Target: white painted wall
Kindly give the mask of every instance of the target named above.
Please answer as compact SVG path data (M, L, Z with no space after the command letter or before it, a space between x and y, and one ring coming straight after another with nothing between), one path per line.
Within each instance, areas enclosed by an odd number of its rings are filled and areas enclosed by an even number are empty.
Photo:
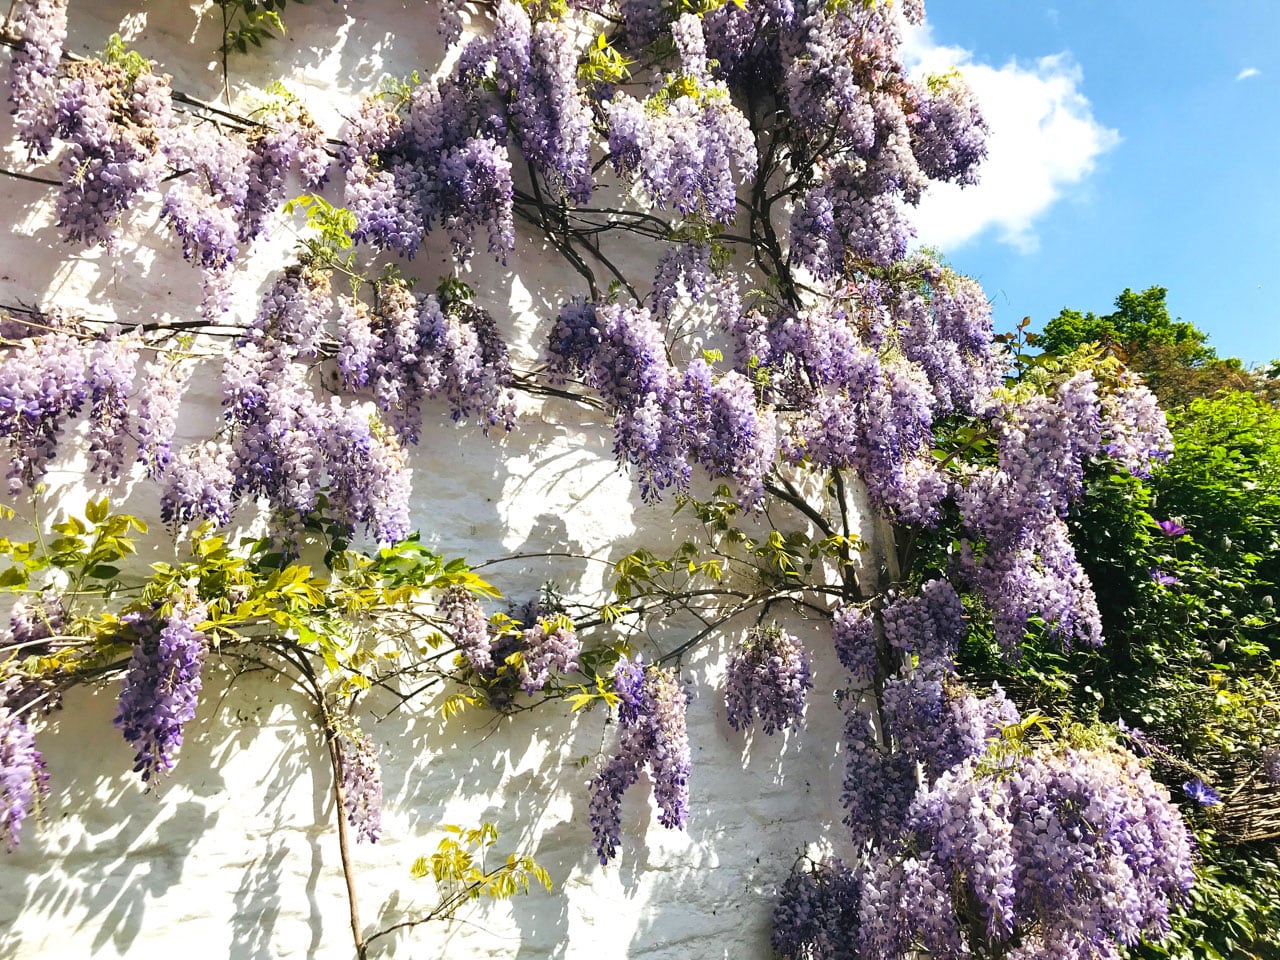
M644 779L626 799L624 849L614 865L599 867L591 850L585 783L614 741L602 710L571 716L558 705L502 722L478 712L443 727L429 708L366 725L381 749L386 797L382 843L355 847L365 928L400 920L436 899L430 881L411 881L408 865L438 843L440 823L497 822L500 852L527 851L549 870L557 886L490 909L464 910L458 923L428 925L378 946L374 956L481 958L766 958L770 897L805 842L839 830L840 717L831 695L837 672L819 624L798 626L814 650L816 681L805 730L783 737L744 737L728 728L718 687L731 637L718 638L687 658L681 671L694 698L688 715L694 762L690 827L683 833L659 827ZM158 792L146 794L130 770L132 753L113 726L115 689L72 694L39 735L53 781L43 831L27 830L19 850L0 859L0 956L17 958L338 957L353 955L332 815L329 770L302 698L259 675L232 680L230 668L211 656L200 715L189 727L178 768ZM453 425L437 407L414 458L415 522L430 545L477 562L519 552L562 550L613 560L641 543L658 547L678 536L669 505L646 507L612 461L610 431L601 416L576 405L522 399L517 431L495 440ZM37 302L125 323L195 316L200 284L151 209L138 210L117 253L64 247L53 225L51 188L0 177L6 230L0 238L0 303ZM232 65L237 84L284 78L330 133L381 75L434 70L441 60L433 9L413 0L363 0L341 5L318 1L287 8L288 38ZM213 101L218 95L216 13L195 4L72 1L72 51L88 53L118 28L175 78L174 87ZM583 291L576 276L526 233L507 270L480 262L471 277L526 368L538 355L559 302ZM551 578L572 596L599 597L603 563L539 560L501 564L485 571L511 598L525 598ZM237 285L237 311L251 312L265 279L289 254L283 225L274 242L260 243ZM217 369L211 363L198 374L179 439L197 439L217 415ZM72 455L49 479L72 509L80 508L80 461ZM155 490L132 482L112 496L144 516L154 515ZM433 283L448 259L433 247L414 260L410 271ZM656 650L668 649L689 634L659 623L652 634ZM654 253L637 247L622 256L643 278ZM173 551L162 533L147 559ZM4 166L25 169L11 145Z

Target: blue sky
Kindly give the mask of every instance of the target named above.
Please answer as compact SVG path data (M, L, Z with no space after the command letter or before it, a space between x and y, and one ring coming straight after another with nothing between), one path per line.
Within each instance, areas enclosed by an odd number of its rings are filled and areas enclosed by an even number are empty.
M1165 286L1172 314L1206 329L1219 353L1256 363L1280 357L1280 7L1278 0L1126 0L1122 3L1072 0L928 0L928 26L908 42L925 70L957 65L969 77L993 125L990 160L981 184L957 196L944 191L927 199L920 213L921 239L939 245L954 267L979 279L994 303L997 329L1009 329L1027 314L1038 327L1065 306L1104 313L1124 287Z

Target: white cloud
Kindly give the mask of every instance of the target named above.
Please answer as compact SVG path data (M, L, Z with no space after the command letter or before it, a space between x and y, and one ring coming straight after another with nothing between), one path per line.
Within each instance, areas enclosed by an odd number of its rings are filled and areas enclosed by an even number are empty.
M1258 69L1253 67L1248 67L1241 70L1239 74L1235 77L1236 81L1241 81L1253 77L1259 76L1262 72Z
M988 156L979 169L980 183L962 189L949 183L931 187L912 216L921 243L952 251L990 229L997 230L999 239L1029 253L1038 246L1034 222L1092 173L1099 156L1120 142L1119 133L1095 121L1089 100L1079 91L1083 73L1067 54L1048 55L1028 65L1014 60L999 68L975 61L968 50L935 44L927 26L909 31L904 51L915 73L942 72L957 66L972 87L989 127Z

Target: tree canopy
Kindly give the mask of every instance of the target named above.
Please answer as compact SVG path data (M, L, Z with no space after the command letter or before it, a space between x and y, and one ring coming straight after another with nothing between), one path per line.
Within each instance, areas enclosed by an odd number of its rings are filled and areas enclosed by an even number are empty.
M1178 406L1198 397L1206 397L1224 389L1249 389L1254 382L1238 358L1220 358L1208 341L1209 335L1191 322L1171 317L1166 300L1169 291L1165 287L1151 286L1138 293L1128 287L1114 299L1115 311L1103 315L1066 308L1046 324L1039 344L1047 353L1062 354L1088 343L1096 343L1122 356L1130 368L1142 374L1148 384L1166 406Z

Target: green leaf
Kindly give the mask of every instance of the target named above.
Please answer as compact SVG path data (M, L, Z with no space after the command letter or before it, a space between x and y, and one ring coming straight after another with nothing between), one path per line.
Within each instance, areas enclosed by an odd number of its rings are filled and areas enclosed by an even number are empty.
M94 524L100 524L106 519L108 512L108 498L104 495L100 500L96 501L91 500L86 504L85 511L86 520Z
M480 706L483 701L471 695L463 693L456 693L446 698L441 704L441 712L445 721L450 720L461 714L469 706Z
M72 516L63 521L52 524L52 529L69 537L78 537L88 532L87 526L77 517Z
M0 589L17 590L24 590L28 585L29 581L28 572L21 566L12 566L0 573Z

